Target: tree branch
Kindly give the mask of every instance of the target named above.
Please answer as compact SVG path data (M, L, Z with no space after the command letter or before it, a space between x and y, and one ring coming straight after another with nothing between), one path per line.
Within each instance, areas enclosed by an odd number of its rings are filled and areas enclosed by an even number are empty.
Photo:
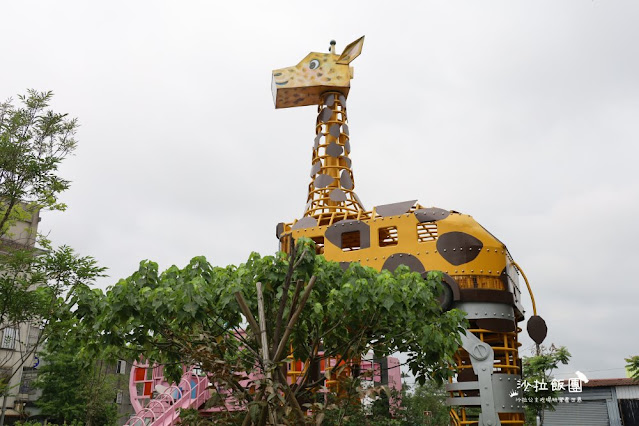
M234 293L235 297L242 312L246 318L254 334L256 339L259 339L260 332L260 328L257 323L246 302L241 293L239 291Z
M293 316L290 320L281 339L274 357L272 361L276 363L280 362L284 353L285 349L288 345L288 340L295 324L297 321L315 284L316 280L316 276L314 274L310 279L301 298L300 305Z

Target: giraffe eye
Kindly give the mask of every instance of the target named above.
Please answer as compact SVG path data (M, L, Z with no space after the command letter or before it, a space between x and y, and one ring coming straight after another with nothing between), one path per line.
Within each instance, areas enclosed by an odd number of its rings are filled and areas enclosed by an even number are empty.
M320 64L319 60L315 59L314 59L309 62L309 67L312 71L320 66Z

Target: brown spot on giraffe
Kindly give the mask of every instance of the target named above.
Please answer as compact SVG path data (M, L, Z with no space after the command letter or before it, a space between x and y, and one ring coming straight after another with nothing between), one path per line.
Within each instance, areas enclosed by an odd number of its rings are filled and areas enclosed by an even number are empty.
M453 265L457 266L473 261L478 255L483 247L483 243L475 237L467 233L463 232L454 231L440 235L436 245L440 255Z

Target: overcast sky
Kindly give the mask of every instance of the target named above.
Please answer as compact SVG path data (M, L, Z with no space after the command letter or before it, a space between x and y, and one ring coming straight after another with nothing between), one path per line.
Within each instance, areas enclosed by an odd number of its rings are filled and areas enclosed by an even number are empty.
M99 282L103 288L132 273L143 258L157 261L162 269L174 264L182 266L193 256L204 255L216 266L243 262L252 250L266 255L276 251L275 224L301 217L305 202L314 133L315 107L274 110L270 89L271 70L297 64L309 51L327 52L331 38L337 40L337 51L363 34L366 38L362 55L351 64L356 70L349 98L349 122L356 190L366 207L417 198L422 205L435 206L470 214L505 243L531 280L539 311L550 327L547 342L566 346L574 357L558 376L568 378L578 369L591 377L624 377L624 358L639 354L638 312L639 206L638 148L639 120L639 1L559 1L288 2L198 1L5 1L1 6L0 100L23 93L29 88L55 91L54 109L80 118L77 155L66 160L61 172L74 183L62 199L70 206L66 213L44 213L40 227L58 244L68 244L109 268L110 277ZM529 355L532 342L523 332L522 355Z

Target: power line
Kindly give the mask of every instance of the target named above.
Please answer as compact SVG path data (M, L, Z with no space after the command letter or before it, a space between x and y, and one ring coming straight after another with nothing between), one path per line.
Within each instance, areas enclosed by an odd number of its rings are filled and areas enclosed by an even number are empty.
M583 370L582 372L586 373L595 372L607 371L620 370L627 370L624 368L620 367L618 368L603 369L591 370ZM575 373L556 373L556 375L570 375Z

